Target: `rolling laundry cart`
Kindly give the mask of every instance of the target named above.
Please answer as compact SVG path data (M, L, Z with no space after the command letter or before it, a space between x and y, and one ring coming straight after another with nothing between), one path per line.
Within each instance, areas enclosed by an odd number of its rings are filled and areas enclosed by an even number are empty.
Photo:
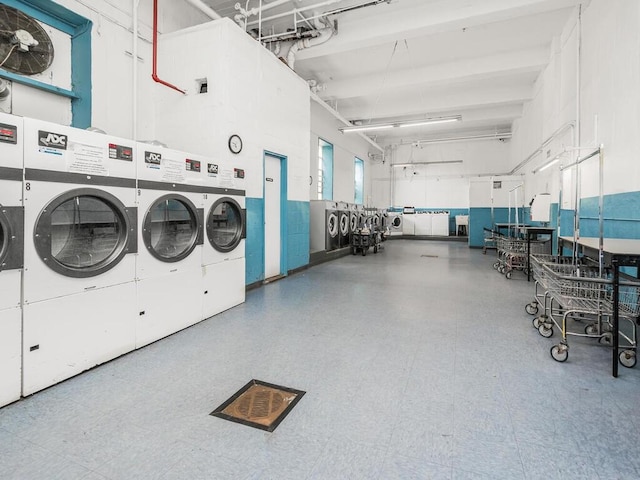
M380 240L380 232L376 230L367 228L360 228L353 232L351 236L351 251L354 256L359 252L365 257L370 247L373 248L373 252L376 253L381 249Z

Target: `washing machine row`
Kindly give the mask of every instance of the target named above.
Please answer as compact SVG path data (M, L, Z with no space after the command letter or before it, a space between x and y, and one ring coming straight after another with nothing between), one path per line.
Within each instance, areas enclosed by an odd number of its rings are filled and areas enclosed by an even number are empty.
M214 187L212 173L230 169L201 157L89 131L8 115L0 115L0 406L40 390L104 362L177 331L244 300L244 190ZM218 241L226 256L212 259L208 253ZM219 292L215 308L210 307L211 292ZM208 267L218 262L226 266L216 270Z

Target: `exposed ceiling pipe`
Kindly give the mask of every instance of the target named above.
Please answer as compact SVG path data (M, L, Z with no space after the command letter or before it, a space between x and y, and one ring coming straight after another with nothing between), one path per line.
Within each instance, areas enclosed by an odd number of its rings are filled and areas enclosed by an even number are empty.
M324 27L317 19L316 24L318 34L316 37L300 39L292 44L287 54L287 65L294 71L296 53L300 50L323 44L333 37L335 31L333 27Z
M262 6L247 9L243 8L239 2L235 4L234 9L240 12L239 15L245 18L249 17L273 8L290 2L290 0L276 0L270 3L260 5Z
M443 143L464 141L487 140L493 139L498 140L504 140L512 138L512 132L504 132L502 133L480 134L454 137L450 137L427 139L412 141L401 141L399 145L408 145L419 146L429 144Z
M137 140L138 104L138 43L138 33L139 29L138 24L138 16L139 0L132 0L132 28L133 32L132 45L132 139Z
M223 17L220 15L200 0L186 0L186 2L190 4L212 19L217 20Z
M312 92L310 92L311 99L327 110L329 112L337 119L345 125L351 125L351 123L338 112L330 106L316 94ZM381 152L385 152L384 148L383 148L370 138L362 133L355 133L374 147Z
M157 74L157 64L158 42L158 27L157 23L158 11L158 0L153 0L153 40L152 44L153 48L152 61L152 74L151 76L154 81L177 91L185 95L186 91L179 88L178 87L159 78Z
M268 17L262 19L263 22L288 16L303 12L310 10L315 10L319 8L327 5L341 2L342 0L325 0L325 1L312 5L305 7L295 9ZM247 23L247 26L253 26L258 24L258 21L254 21ZM240 14L236 16L244 19L245 17ZM235 19L238 21L238 18Z

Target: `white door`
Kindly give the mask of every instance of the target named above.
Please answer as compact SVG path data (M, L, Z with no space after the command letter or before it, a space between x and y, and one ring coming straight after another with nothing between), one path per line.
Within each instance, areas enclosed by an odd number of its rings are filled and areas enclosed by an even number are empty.
M265 171L264 188L265 216L264 220L265 232L265 279L267 279L281 274L281 196L281 158L270 155L265 153Z

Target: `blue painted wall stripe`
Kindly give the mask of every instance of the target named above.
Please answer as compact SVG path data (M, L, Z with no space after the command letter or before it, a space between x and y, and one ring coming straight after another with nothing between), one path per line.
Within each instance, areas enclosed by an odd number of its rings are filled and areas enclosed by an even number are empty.
M288 201L288 216L287 223L289 227L287 242L288 246L287 267L288 271L308 265L309 261L310 243L310 239L309 235L310 229L310 203L303 201Z
M246 270L246 284L251 284L259 281L264 280L264 199L246 197L246 214L247 232L245 244Z

